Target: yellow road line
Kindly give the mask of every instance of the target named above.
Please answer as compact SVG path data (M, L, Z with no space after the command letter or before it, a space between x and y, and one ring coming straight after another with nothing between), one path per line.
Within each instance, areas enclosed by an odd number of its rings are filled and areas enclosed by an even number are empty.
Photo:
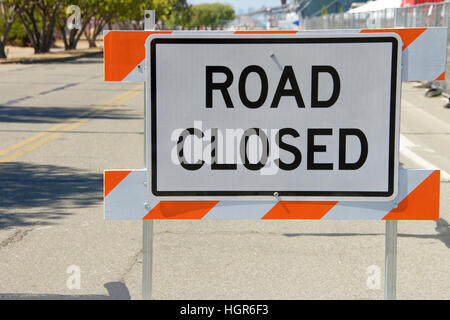
M40 140L33 144L23 149L12 154L6 158L0 160L0 165L14 160L23 155L41 146L47 142L52 140L74 129L84 123L92 119L93 118L89 118L85 117L80 119L71 125L64 128L60 131L52 134L48 136L44 139ZM122 103L140 94L142 91L131 90L131 93L120 100L115 102L118 104ZM95 107L96 110L90 112L94 115L98 115L102 113L115 106L116 105L110 104L110 105L99 107L101 108ZM46 134L50 134L50 132L45 132Z
M26 139L18 143L3 150L0 150L0 157L5 155L20 148L25 145L30 143L53 132L58 130L67 125L85 116L90 114L103 107L112 103L117 100L126 96L132 94L138 90L135 90L142 86L138 86L110 99L106 102L99 106L96 106L86 111L79 116L78 117L69 119L47 130L43 131L36 135Z

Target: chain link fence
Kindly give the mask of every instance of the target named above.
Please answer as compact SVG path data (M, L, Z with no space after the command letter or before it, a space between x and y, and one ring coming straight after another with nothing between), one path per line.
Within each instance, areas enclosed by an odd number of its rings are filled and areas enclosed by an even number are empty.
M302 22L302 27L307 30L316 29L350 29L373 28L389 28L412 27L450 27L450 1L444 2L423 4L410 7L398 8L393 8L376 11L355 13L351 13L329 14L318 17L305 18ZM447 54L446 81L435 81L426 85L439 92L442 92L445 97L450 98L450 60ZM448 44L450 44L450 32L447 33ZM434 54L430 51L430 55Z

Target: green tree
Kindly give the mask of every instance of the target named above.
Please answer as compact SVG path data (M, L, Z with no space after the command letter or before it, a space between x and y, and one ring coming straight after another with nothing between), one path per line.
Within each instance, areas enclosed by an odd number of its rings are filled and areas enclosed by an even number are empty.
M5 59L7 58L5 50L6 41L8 40L9 33L17 17L16 11L18 4L13 0L4 0L0 2L0 28L1 32L0 43L0 59Z
M127 8L122 12L120 16L115 22L121 24L124 26L132 24L133 29L142 29L142 22L144 15L144 10L155 10L155 14L157 19L155 22L157 23L159 22L163 27L172 14L172 11L177 8L178 3L182 0L139 0L141 1L130 0Z
M9 43L20 46L27 46L31 45L31 43L28 38L28 36L23 25L22 24L19 19L16 19L14 23L12 25L7 39L7 43Z
M213 5L213 10L214 14L213 15L214 19L211 25L212 28L214 29L224 25L231 21L235 18L234 9L229 5L218 3L214 4Z
M219 3L207 3L203 4L192 6L192 16L191 20L187 23L187 27L190 28L208 27L214 30L223 25L234 19L234 9L230 5Z
M91 19L96 14L99 9L99 1L95 0L65 0L64 7L61 13L60 18L58 21L58 28L62 35L64 43L65 49L66 50L76 49L78 42ZM80 7L80 26L74 26L69 29L67 25L69 18L71 20L74 13L67 10L73 5ZM69 21L73 23L75 21Z
M33 0L13 0L17 5L16 12L25 29L34 49L35 53L42 53L49 52L52 43L55 28L64 0L41 0L37 1Z
M178 0L176 5L172 7L172 11L169 17L166 22L166 26L174 28L175 27L180 27L186 28L190 23L193 17L192 7L193 6L188 4L186 0Z
M155 10L157 21L160 21L164 25L171 15L174 9L177 5L178 4L178 0L150 0L148 5L151 6L143 9L149 9Z
M65 9L70 5L76 5L80 8L81 18L81 28L77 29L73 28L70 31L67 27L67 21L70 16L67 12L63 13L60 20L59 28L63 36L66 49L75 49L80 38L83 32L89 43L89 47L95 47L97 38L106 26L111 27L111 23L130 22L139 11L143 1L138 0L65 0Z
M140 1L134 0L92 0L91 4L96 8L92 12L89 23L87 25L83 30L86 37L89 43L89 48L96 47L96 40L105 27L115 22L121 21L123 19L129 19L128 14L129 16L130 8L135 5Z

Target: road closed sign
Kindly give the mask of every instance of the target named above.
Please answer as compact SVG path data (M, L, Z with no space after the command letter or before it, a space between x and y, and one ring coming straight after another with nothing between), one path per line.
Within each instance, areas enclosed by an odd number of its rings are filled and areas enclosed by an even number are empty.
M400 90L401 40L396 34L320 35L222 35L211 34L153 35L147 39L146 47L148 72L146 81L150 94L146 99L146 139L149 168L150 191L154 197L165 199L199 200L203 199L300 200L353 200L357 201L392 200L397 194Z

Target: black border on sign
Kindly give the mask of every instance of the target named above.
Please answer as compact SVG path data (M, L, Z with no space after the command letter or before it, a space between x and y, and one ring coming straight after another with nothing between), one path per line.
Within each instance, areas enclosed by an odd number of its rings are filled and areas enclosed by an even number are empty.
M155 38L150 41L151 71L150 79L151 91L151 189L154 196L171 196L175 197L192 196L214 197L229 196L273 196L276 191L280 197L285 196L303 196L307 197L312 196L327 196L334 197L338 196L355 197L390 197L394 192L395 144L395 134L397 75L398 53L398 42L395 37L387 36L379 37L353 37L331 38ZM388 191L282 191L278 190L270 191L157 191L157 164L156 160L157 142L157 123L156 118L157 114L156 99L156 68L157 64L156 57L156 44L264 44L269 43L273 44L308 43L381 43L379 42L392 43L392 49L391 72L390 119L389 148Z

